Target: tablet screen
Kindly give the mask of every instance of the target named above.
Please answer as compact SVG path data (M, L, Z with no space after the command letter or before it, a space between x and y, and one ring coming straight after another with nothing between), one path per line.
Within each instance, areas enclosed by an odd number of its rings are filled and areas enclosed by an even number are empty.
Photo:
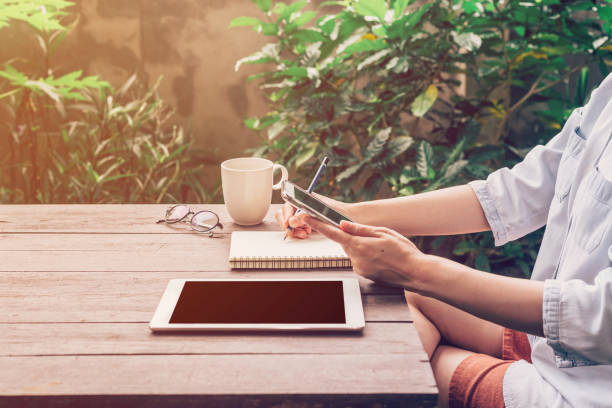
M342 281L217 281L186 281L170 319L170 323L231 324L314 324L318 323L339 324L346 324L343 287Z

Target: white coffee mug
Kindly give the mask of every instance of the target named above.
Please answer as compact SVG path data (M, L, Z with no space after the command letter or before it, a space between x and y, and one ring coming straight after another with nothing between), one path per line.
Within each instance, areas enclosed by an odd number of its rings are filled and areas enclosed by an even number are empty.
M239 225L255 225L261 223L270 207L272 195L272 190L279 190L283 181L288 179L288 172L285 167L262 158L249 157L225 160L221 165L222 186L225 205L230 217ZM273 184L273 176L276 169L281 169L281 179L277 184Z

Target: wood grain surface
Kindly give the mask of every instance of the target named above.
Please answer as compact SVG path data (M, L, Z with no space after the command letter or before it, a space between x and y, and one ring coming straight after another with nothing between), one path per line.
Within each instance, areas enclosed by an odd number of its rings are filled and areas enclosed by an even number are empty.
M174 227L155 223L163 214L167 205L0 205L0 393L0 407L27 406L165 407L222 406L253 407L435 406L437 391L432 373L414 327L401 289L373 283L348 270L286 271L231 271L227 262L231 231L246 229L231 223L223 205L197 205L196 209L210 209L218 213L225 228L214 238L193 232L186 224ZM355 277L359 279L367 324L363 333L181 333L153 334L147 325L170 278L252 278ZM278 206L272 206L264 222L247 230L277 230L273 215Z
M169 205L139 204L100 204L96 205L86 204L52 204L50 205L2 205L0 213L0 233L81 233L139 234L148 233L177 234L191 233L191 228L187 225L181 224L169 225L156 223L158 219L163 219ZM278 230L278 226L274 218L274 213L280 206L272 205L262 223L258 225L246 227L235 224L228 215L223 204L198 204L189 206L195 211L209 210L218 214L224 228L218 232L228 234L236 230Z
M140 322L149 322L170 279L177 278L240 278L244 277L265 278L288 278L336 277L343 278L356 276L350 272L335 273L315 272L291 272L291 276L285 272L270 272L235 273L227 272L190 273L186 272L153 272L149 273L105 272L0 272L0 302L1 308L0 323L47 323L60 322L64 323L121 322L127 323ZM393 288L375 285L360 277L365 316L367 321L381 321L410 322L411 318L402 293Z

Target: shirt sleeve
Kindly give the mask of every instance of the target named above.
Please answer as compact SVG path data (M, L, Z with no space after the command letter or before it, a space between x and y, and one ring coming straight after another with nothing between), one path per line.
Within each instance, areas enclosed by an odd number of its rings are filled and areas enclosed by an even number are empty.
M580 122L580 110L576 109L572 114L561 131L545 145L539 145L533 148L526 156L523 161L515 165L512 169L502 168L490 174L486 180L479 180L468 183L473 189L481 205L494 236L496 247L519 238L539 228L545 224L554 192L558 168L565 148L571 134Z
M612 266L599 272L592 286L579 279L563 281L549 279L545 281L543 301L543 329L547 342L554 350L557 367L573 367L582 365L605 364L612 364ZM612 245L609 250L612 254Z

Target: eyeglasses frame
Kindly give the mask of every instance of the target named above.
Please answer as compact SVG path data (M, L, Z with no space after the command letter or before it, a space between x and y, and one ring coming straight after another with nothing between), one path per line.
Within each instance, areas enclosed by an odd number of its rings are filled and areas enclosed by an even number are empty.
M178 224L179 222L188 223L194 231L204 233L209 232L209 237L213 238L214 234L213 229L217 227L223 230L223 226L220 222L219 215L214 212L210 210L206 210L194 211L188 206L184 204L177 204L170 207L166 210L166 214L164 219L159 219L156 223ZM212 227L205 229L198 229L199 226L191 222L196 215L201 213L210 213L216 217L216 223ZM184 216L179 219L175 220L168 220L168 217L173 210L178 207L186 207L188 211Z

